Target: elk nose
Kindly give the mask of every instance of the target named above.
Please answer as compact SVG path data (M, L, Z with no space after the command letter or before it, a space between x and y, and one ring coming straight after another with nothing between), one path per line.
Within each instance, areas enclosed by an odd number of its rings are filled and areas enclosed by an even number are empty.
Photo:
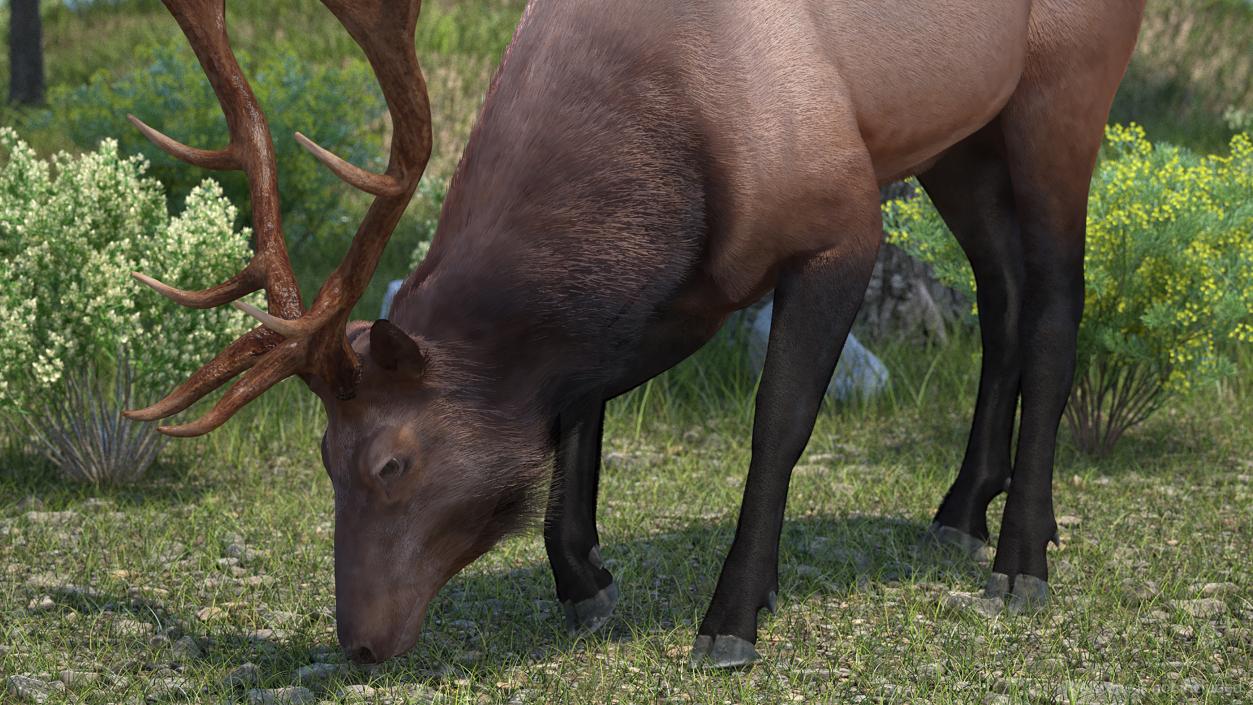
M377 663L383 660L377 657L375 651L368 645L362 644L346 648L348 658L353 662L360 665Z

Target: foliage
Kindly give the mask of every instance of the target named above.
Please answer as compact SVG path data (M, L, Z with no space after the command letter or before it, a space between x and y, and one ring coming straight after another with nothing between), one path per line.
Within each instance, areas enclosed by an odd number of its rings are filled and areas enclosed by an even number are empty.
M170 217L159 182L145 175L148 163L140 156L122 158L114 141L106 139L95 152L78 155L58 154L49 161L40 160L11 128L0 128L0 151L8 160L0 169L0 257L5 263L5 277L0 280L0 414L18 414L53 395L67 371L97 364L106 369L123 345L133 351L133 364L146 388L161 389L174 385L247 327L247 318L229 308L204 311L182 308L133 281L129 274L137 269L177 286L198 287L220 282L242 267L249 255L248 232L234 230L235 210L215 182L207 181L190 191L183 213Z
M350 213L356 195L296 143L292 135L298 130L352 162L374 167L384 154L382 146L384 101L364 59L331 66L306 63L290 51L277 51L256 59L244 54L240 59L269 121L280 172L279 185L285 229L296 252L311 238L323 236L343 237L355 228L356 218ZM91 149L103 138L117 138L122 153L141 153L151 162L151 172L180 202L203 177L204 171L179 162L158 149L129 124L125 116L132 113L186 144L209 147L227 144L227 127L217 100L196 59L181 40L176 44L158 45L138 50L133 61L134 70L117 77L100 70L84 86L55 86L49 95L50 109L44 119L58 121L78 148ZM224 173L220 180L230 202L244 206L249 203L247 184L241 173Z
M1113 107L1111 119L1115 122L1138 121L1159 139L1207 151L1221 149L1233 133L1248 129L1229 124L1223 117L1233 111L1253 111L1253 4L1245 0L1185 0L1170 2L1148 2L1137 46Z
M35 412L26 417L28 430L44 455L58 467L64 478L94 484L118 483L137 480L155 460L165 441L154 424L131 421L121 414L130 407L135 380L128 356L122 351L114 363L111 375L101 374L94 363L70 371L63 377L61 393L37 406Z
M1231 351L1235 341L1253 342L1253 187L1253 140L1245 133L1232 138L1229 156L1201 156L1174 146L1150 144L1140 126L1108 128L1106 154L1093 179L1087 225L1085 313L1079 336L1077 384L1066 415L1084 449L1106 453L1126 429L1144 420L1160 406L1166 395L1233 374ZM934 266L941 280L972 294L975 282L963 254L924 195L910 201L893 201L884 208L889 239Z

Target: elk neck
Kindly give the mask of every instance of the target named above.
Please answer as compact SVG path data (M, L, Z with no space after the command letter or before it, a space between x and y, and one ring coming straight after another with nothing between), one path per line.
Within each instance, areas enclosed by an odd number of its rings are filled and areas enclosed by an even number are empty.
M450 187L430 253L397 293L393 322L434 345L455 344L497 389L556 408L585 389L603 386L631 361L647 328L692 284L707 237L706 156L677 65L628 28L604 22L581 22L576 29L565 25L566 16L535 23L525 17L499 71Z

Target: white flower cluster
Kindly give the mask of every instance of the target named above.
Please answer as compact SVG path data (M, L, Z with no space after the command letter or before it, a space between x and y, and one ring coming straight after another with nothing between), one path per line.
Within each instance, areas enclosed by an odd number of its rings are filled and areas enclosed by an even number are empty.
M0 280L0 413L20 412L55 388L66 370L113 362L120 346L128 347L140 386L147 392L165 392L250 326L247 318L229 307L207 311L189 310L169 301L131 279L130 272L139 270L178 287L197 288L221 282L247 264L249 232L234 230L235 210L216 183L207 179L188 196L183 214L169 216L161 183L144 176L148 163L141 157L121 158L114 140L103 141L96 152L78 155L59 153L49 161L40 160L10 127L0 130L0 158L8 157L0 169L0 255L5 271Z

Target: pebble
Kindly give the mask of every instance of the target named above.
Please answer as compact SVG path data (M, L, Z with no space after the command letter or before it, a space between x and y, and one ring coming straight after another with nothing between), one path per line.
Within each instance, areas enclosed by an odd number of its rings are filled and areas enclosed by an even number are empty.
M273 689L252 689L247 692L247 702L251 705L302 705L314 703L317 699L314 693L307 688L298 686L291 686Z
M1072 515L1064 515L1056 518L1056 522L1059 527L1066 528L1078 527L1083 521L1080 517Z
M190 636L185 636L175 641L170 651L177 661L183 661L197 659L202 657L203 652L196 640Z
M155 678L149 681L147 698L150 702L163 699L186 698L193 694L194 690L187 679L179 676L168 676Z
M376 694L376 689L370 685L350 685L340 689L338 694L339 698L350 703L354 703L373 702Z
M943 605L950 609L958 611L972 611L985 617L995 617L1000 614L1004 607L1004 603L1002 599L994 597L984 597L980 594L951 591L943 599Z
M1201 618L1212 618L1220 616L1227 611L1227 606L1222 600L1215 598L1204 598L1192 600L1175 600L1171 603L1178 609L1194 617Z
M219 618L225 615L225 611L218 607L211 606L200 609L196 613L197 618L201 621L208 621Z
M50 595L43 595L42 596L34 598L27 604L27 611L34 612L47 611L55 608L55 603Z
M1230 582L1211 582L1203 585L1201 589L1201 593L1208 597L1234 595L1239 591L1239 587L1235 584Z
M253 685L259 682L260 678L259 668L251 662L245 662L234 669L227 675L223 682L227 688L241 688Z
M32 523L50 524L51 523L63 523L71 520L79 516L76 511L29 511L24 514L26 520Z
M99 674L90 671L62 670L59 675L60 682L69 688L73 688L96 682L99 678Z
M320 682L325 680L341 670L340 666L336 664L324 663L315 663L302 667L296 670L294 676L296 682L302 684L308 684Z
M8 678L6 682L6 691L20 702L31 703L43 703L54 690L59 691L65 687L61 682L48 682L28 676L15 675Z
M117 634L125 636L147 636L151 635L154 629L151 624L134 620L122 618L114 621L113 626L113 631Z
M225 556L229 558L235 558L241 563L245 564L254 561L264 555L259 551L240 543L232 543L227 545L224 551Z

